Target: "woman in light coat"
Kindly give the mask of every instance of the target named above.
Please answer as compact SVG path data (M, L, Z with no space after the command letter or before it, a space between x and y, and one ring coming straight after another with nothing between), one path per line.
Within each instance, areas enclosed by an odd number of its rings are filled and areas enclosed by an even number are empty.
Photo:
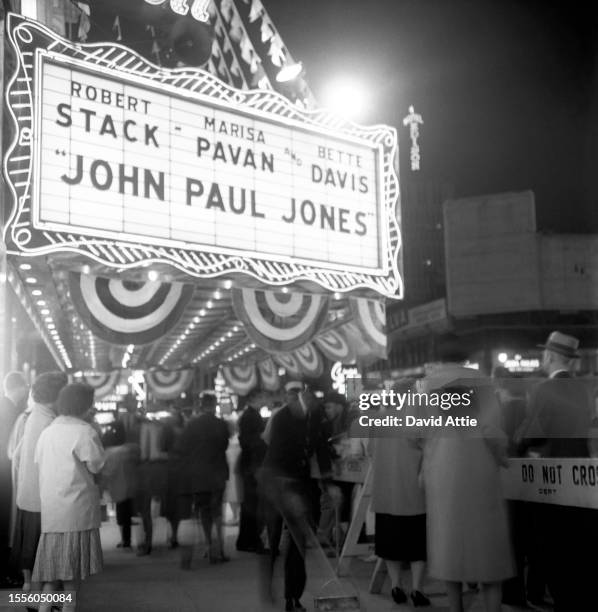
M44 592L52 592L54 581L63 580L65 591L77 591L82 580L101 571L103 566L99 529L101 524L100 493L96 478L104 464L104 451L97 432L90 422L93 412L93 388L84 383L72 383L63 388L57 400L58 417L41 434L36 450L35 459L39 469L41 508L41 528L42 534L38 547L32 581L44 583ZM63 606L63 612L73 612L76 605L72 602ZM49 612L51 604L42 604L39 612Z

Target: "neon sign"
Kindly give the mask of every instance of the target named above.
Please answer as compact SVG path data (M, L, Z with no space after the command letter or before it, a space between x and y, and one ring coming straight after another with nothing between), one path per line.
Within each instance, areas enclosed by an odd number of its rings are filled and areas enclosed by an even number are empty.
M360 379L361 377L359 370L356 366L345 366L340 362L335 362L332 367L330 375L332 380L332 387L339 393L344 395L347 390L347 379Z
M116 44L73 45L36 22L9 15L9 38L18 55L17 69L6 93L17 134L5 158L5 173L16 202L4 233L11 252L34 255L73 250L111 267L126 268L157 261L173 265L185 273L206 278L240 271L272 285L303 279L313 281L332 291L369 288L385 295L403 295L398 265L400 237L396 216L398 183L393 164L397 148L396 131L388 126L360 127L323 111L304 112L273 91L237 91L202 70L188 68L169 70L154 66L130 50Z

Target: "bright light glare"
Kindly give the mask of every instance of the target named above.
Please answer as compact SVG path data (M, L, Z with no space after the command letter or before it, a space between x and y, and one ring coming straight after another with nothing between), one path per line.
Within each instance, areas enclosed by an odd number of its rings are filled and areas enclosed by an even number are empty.
M350 77L343 77L332 81L327 85L321 98L322 105L350 120L358 120L365 114L367 107L367 93L364 84Z

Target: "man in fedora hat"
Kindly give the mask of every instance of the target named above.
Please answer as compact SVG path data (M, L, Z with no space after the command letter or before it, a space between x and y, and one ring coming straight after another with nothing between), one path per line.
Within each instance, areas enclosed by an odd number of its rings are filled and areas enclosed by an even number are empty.
M579 340L574 337L554 330L549 336L545 344L538 346L543 349L542 368L549 378L537 386L531 396L529 415L521 430L523 441L522 450L535 448L536 454L546 457L589 457L588 435L591 421L591 403L587 387L573 377L572 372L575 361L579 356Z
M556 458L560 457L579 458L589 457L589 432L591 420L591 401L587 386L580 380L576 380L572 374L575 359L579 357L579 339L555 330L549 336L543 347L542 368L549 377L533 390L530 400L529 416L522 428L521 451L532 451L537 456ZM531 522L531 538L536 547L537 558L541 559L548 586L554 601L554 612L568 612L574 610L598 609L596 597L591 588L590 542L595 540L597 531L593 526L593 511L583 508L542 503L530 504L533 518Z

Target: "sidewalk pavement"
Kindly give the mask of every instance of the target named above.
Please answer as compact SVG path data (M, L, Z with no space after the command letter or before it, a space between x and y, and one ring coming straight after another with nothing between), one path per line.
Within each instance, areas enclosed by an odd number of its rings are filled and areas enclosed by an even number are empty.
M227 551L232 559L229 563L210 565L198 548L190 571L180 570L180 551L166 548L167 528L165 519L157 519L154 533L155 547L150 556L137 557L134 551L117 549L118 529L114 523L105 523L102 528L105 570L84 583L79 594L77 610L81 612L272 612L285 610L282 595L282 561L278 561L274 579L275 603L265 603L260 596L259 556L249 553L238 553L234 547L236 529L227 527ZM354 590L359 594L362 612L406 612L412 609L409 605L396 605L390 597L390 586L387 580L380 595L368 594L368 585L375 564L356 559L351 564L351 576L341 582L348 591ZM308 584L301 603L310 611L314 611L314 599L321 591L327 581L334 577L332 566L317 550L309 549L308 554ZM429 580L424 589L432 601L432 606L424 609L430 612L448 610L441 583ZM466 606L469 612L483 612L484 608L479 593L467 593ZM182 525L180 533L182 542L193 533L194 526L189 522ZM0 612L24 610L23 607L0 606ZM515 612L519 609L504 606L504 612Z

